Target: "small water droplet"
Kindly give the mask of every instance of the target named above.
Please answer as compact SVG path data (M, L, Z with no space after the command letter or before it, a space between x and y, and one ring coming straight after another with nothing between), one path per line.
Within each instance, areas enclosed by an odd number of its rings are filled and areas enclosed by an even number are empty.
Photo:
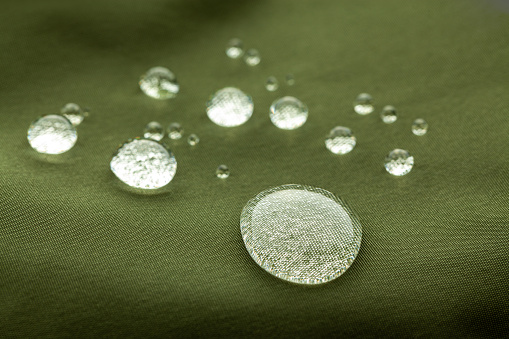
M184 131L183 127L178 123L172 123L168 126L167 131L168 137L175 140L180 139L182 138Z
M171 71L166 68L162 67L155 67L148 70L145 74L141 76L139 83L141 90L148 96L157 99L167 99L174 98L179 91L179 85L175 76Z
M198 144L200 140L198 136L195 134L190 134L187 140L189 145L194 146Z
M380 116L383 122L387 124L389 124L394 123L397 119L397 113L395 108L393 107L395 106L386 105L388 106L385 106L380 114Z
M413 122L412 127L412 131L414 135L420 136L425 135L427 132L429 127L427 122L425 120L421 119L417 119Z
M207 103L207 114L211 121L220 126L227 127L232 127L240 125L246 122L252 115L254 106L251 97L247 95L237 88L227 87L215 92Z
M356 144L356 139L351 130L349 128L338 126L331 130L328 136L325 141L326 146L332 153L339 154L344 154L348 153L353 150Z
M414 157L410 155L408 151L401 149L394 149L386 156L385 161L385 167L388 172L393 175L397 176L401 176L406 174L410 172L414 164Z
M71 149L75 145L78 136L75 128L72 124L66 117L59 115L46 115L32 122L27 133L27 138L29 143L33 149L40 153L49 154L61 154Z
M285 78L287 85L292 86L295 84L295 79L293 75L294 74L287 74Z
M67 103L61 110L61 114L65 117L71 122L73 126L77 126L81 124L81 123L84 119L85 115L83 111L81 110L80 106L74 103Z
M286 96L276 100L273 102L270 108L270 118L273 124L277 127L281 129L292 130L297 128L301 126L306 122L308 115L308 110L307 106L298 99L290 96Z
M230 173L230 172L229 168L225 165L220 165L216 170L216 176L221 179L225 179L229 177Z
M244 60L248 66L255 66L259 64L261 60L258 50L254 49L249 49L245 52L244 56Z
M148 123L145 127L144 132L144 137L148 139L152 139L158 141L160 141L164 136L164 130L163 126L159 123L155 121L153 121Z
M355 112L361 115L366 115L371 113L374 111L373 100L372 96L370 94L366 93L362 93L360 94L359 94L354 102L354 108Z
M236 59L240 58L244 53L243 44L243 43L240 39L234 38L229 41L226 48L226 54L229 58Z
M267 90L272 92L277 90L279 86L279 84L277 80L274 76L269 76L266 81L265 86Z

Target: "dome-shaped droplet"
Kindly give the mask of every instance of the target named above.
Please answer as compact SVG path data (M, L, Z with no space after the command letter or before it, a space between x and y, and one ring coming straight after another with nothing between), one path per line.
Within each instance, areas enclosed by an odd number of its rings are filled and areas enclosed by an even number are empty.
M247 65L251 66L255 66L259 64L261 60L258 50L254 49L249 49L245 52L244 56L244 60Z
M71 149L75 145L78 136L75 128L69 120L63 116L59 115L46 115L32 122L28 130L27 137L29 143L33 149L40 153L49 154L61 154Z
M160 141L164 136L164 130L163 126L159 123L155 121L153 121L148 123L145 127L143 136L148 139L152 139L158 141Z
M226 87L216 92L207 103L207 114L210 119L219 126L228 127L232 127L240 125L246 122L252 115L254 106L251 97L247 95L239 89L231 87Z
M195 134L190 134L187 140L187 141L190 146L194 146L198 144L200 140L198 136Z
M157 99L167 99L174 98L179 91L179 85L175 76L171 71L164 67L155 67L148 70L140 79L139 84L142 91L148 96Z
M338 154L344 154L348 153L353 150L356 144L356 139L351 130L349 128L338 126L331 130L329 134L325 140L325 144L327 148L333 153Z
M287 74L285 78L287 85L292 86L295 84L295 79L293 75L294 74Z
M148 139L133 139L123 144L117 151L110 163L110 167L113 173L123 182L132 187L146 189L155 189L160 188L168 184L173 178L176 172L177 167L177 163L173 153L160 143L154 140Z
M286 96L276 100L273 102L270 108L270 118L273 124L277 127L282 129L291 130L295 129L301 126L306 122L308 115L308 110L307 106L298 99L290 96Z
M413 122L412 127L412 131L414 135L420 136L425 135L427 132L429 127L427 122L425 120L421 119L417 119Z
M383 122L387 124L389 124L394 123L397 119L397 113L395 108L393 107L395 106L386 105L388 106L385 106L380 114L380 116Z
M182 126L178 123L172 123L168 126L167 130L168 136L171 139L178 140L176 139L181 139L184 133L184 130Z
M360 93L357 97L353 104L355 112L361 115L366 115L371 113L374 111L373 100L372 96L370 94L364 93Z
M225 165L219 165L217 169L216 170L216 176L221 179L225 179L229 177L230 173L230 172L229 168Z
M360 248L362 229L357 218L344 202L333 194L320 188L298 185L284 185L263 191L248 202L242 212L240 220L241 233L247 250L256 263L268 272L282 279L299 284L318 284L330 281L340 276L350 267Z
M71 122L73 126L77 126L80 125L84 118L84 113L80 107L80 106L74 103L67 103L61 110L61 114L65 117Z
M229 41L226 48L226 54L229 58L236 59L240 58L244 53L243 47L243 43L240 39L234 38Z
M272 92L277 90L279 86L279 84L277 80L274 76L269 76L266 81L265 86L267 90Z
M385 161L385 167L388 172L393 175L397 176L401 176L406 174L410 172L414 164L414 157L410 155L408 151L401 149L394 149L386 156Z

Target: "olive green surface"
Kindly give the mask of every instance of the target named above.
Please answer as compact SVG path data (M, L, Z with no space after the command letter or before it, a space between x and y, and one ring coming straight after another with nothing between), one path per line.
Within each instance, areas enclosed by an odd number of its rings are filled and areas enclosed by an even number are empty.
M507 335L509 330L509 5L502 0L361 1L175 1L151 0L37 1L3 1L0 40L0 337L302 337L333 336L356 337L482 337ZM288 283L265 272L249 257L240 235L239 218L244 204L263 189L289 183L312 185L338 194L358 215L364 230L360 254L345 274L330 283L311 287ZM167 142L177 157L178 173L166 189L150 194L135 192L120 184L108 166L117 145L140 134L145 124L153 120L163 123L180 122L185 128L184 139ZM28 126L37 116L56 113L67 101L91 108L91 114L79 127L79 140L72 150L59 156L41 156L31 149L25 137ZM255 109L251 120L233 129L216 126L206 117L205 104L210 94L224 86L236 86L253 96ZM158 101L145 96L137 87L138 77L150 67L166 66L176 74L182 89L174 100ZM307 124L294 131L279 130L271 123L268 115L270 102L283 95L297 96L310 107ZM352 128L358 144L347 156L334 155L323 146L326 133L337 124ZM385 155L394 148L406 148L416 158L413 170L403 178L389 175L382 166ZM234 36L260 51L262 62L255 68L225 57L225 45ZM352 100L363 91L374 96L377 110L367 117L353 113ZM388 103L398 109L399 119L392 125L383 124L377 113ZM428 134L417 138L409 129L414 118L424 118L430 125ZM280 89L272 93L263 88L266 77L274 75L280 80ZM214 177L217 165L228 164L232 175L224 181ZM191 133L199 135L201 142L193 149L184 140ZM297 83L292 87L284 83L286 73L293 73Z

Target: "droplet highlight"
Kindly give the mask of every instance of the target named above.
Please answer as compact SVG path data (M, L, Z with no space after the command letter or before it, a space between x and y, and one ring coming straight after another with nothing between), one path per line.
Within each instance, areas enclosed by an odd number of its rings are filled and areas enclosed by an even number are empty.
M162 100L174 98L179 91L179 85L175 76L170 70L164 67L155 67L148 70L145 74L141 76L139 83L141 90L148 96L153 98Z
M144 129L144 133L143 134L145 138L154 140L159 141L164 138L164 128L159 122L153 121L147 124Z
M225 179L229 177L230 176L230 172L229 168L225 165L220 165L216 170L216 176L221 179Z
M71 122L66 117L59 115L46 115L32 122L28 129L27 136L28 141L31 147L39 153L48 154L60 154L68 151L75 145L78 136L75 128Z
M287 85L292 86L295 84L295 79L293 74L287 74L285 77L285 78Z
M184 130L182 126L178 123L172 123L168 126L167 131L167 133L169 138L175 140L181 139L184 133Z
M414 157L410 155L407 150L399 149L394 149L386 156L385 161L385 167L387 172L395 176L402 176L408 174L412 170L414 163Z
M237 59L241 57L244 53L243 43L240 39L234 38L229 41L226 48L226 54L229 58L233 59Z
M356 139L352 132L349 128L341 126L337 126L331 130L325 141L326 148L330 151L335 154L346 154L352 151L356 144Z
M279 99L275 100L272 104L270 108L270 118L273 124L280 129L291 130L301 127L306 121L308 116L308 109L306 105L298 99L290 96L286 96Z
M426 134L428 130L429 127L427 122L423 119L419 119L421 118L414 120L414 122L412 124L412 133L418 136L422 136Z
M259 64L261 60L258 50L254 49L249 49L245 52L244 56L244 60L247 65L251 66L255 66Z
M74 103L67 103L61 110L61 114L65 117L71 122L73 126L77 126L81 124L84 119L85 115L80 106Z
M254 105L251 97L243 92L239 89L231 87L226 87L213 94L207 104L207 114L211 121L220 126L227 127L232 127L240 125L246 122L252 116Z
M371 113L374 111L373 100L372 96L370 94L366 93L362 93L360 94L359 94L354 102L353 106L355 112L361 115L366 115Z
M271 76L267 78L265 85L265 87L267 90L272 92L277 90L279 86L279 84L277 80L274 76Z
M190 146L194 146L198 144L200 140L198 136L195 134L190 134L188 137L187 141Z
M380 114L380 116L383 122L387 124L391 124L395 122L397 119L397 112L394 106L388 105L386 106L385 106Z

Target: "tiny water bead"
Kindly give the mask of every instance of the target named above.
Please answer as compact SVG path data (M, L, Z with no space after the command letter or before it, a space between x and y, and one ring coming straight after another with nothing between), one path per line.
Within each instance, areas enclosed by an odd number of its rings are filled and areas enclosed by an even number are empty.
M427 132L429 127L427 122L423 119L421 119L419 118L414 121L412 125L412 131L414 135L420 136L425 135Z
M267 90L272 92L277 90L279 86L279 84L277 80L274 76L270 76L266 81L265 86Z
M351 266L360 248L362 233L362 227L357 217L341 199L326 190L314 187L291 184L268 189L255 196L243 208L240 219L240 230L247 250L257 264L272 275L290 282L302 284L318 284L325 283L339 277Z
M143 136L148 139L152 139L158 141L160 141L164 136L164 130L163 126L159 123L155 121L153 121L148 123L145 127Z
M308 110L307 106L298 99L290 96L286 96L279 99L275 100L272 104L270 108L270 118L273 124L280 129L291 130L295 129L301 126L306 122L308 115Z
M328 150L335 154L344 154L348 153L353 150L356 144L356 139L351 130L347 127L337 126L331 130L328 136L325 140L325 144Z
M287 74L285 78L287 85L292 86L295 84L295 79L293 75L294 74Z
M410 155L408 151L401 149L394 149L386 156L385 161L385 167L388 172L393 175L397 176L401 176L406 174L410 172L414 164L414 158Z
M179 85L175 76L170 70L164 67L155 67L148 70L145 74L141 76L139 83L141 90L148 96L157 99L167 99L174 98L179 91Z
M254 49L249 49L245 52L244 56L244 60L247 65L251 66L255 66L259 64L261 60L258 50Z
M236 59L240 58L244 53L243 44L243 43L240 39L234 38L229 41L226 48L226 54L229 58Z
M220 165L216 170L216 176L221 179L225 179L229 177L230 173L230 172L229 168L225 165Z
M198 136L195 134L190 134L187 140L187 141L190 146L194 146L198 144L200 140Z
M252 116L254 105L251 97L243 92L239 89L231 87L227 87L215 92L207 103L207 114L211 121L220 126L227 127L232 127L240 125L246 122Z
M168 126L167 131L167 133L169 138L174 140L181 139L184 133L184 130L182 126L178 123L172 123Z
M395 107L390 105L386 105L388 106L385 106L380 114L380 116L383 122L387 124L389 124L394 123L397 119L397 113Z
M355 112L361 115L366 115L371 113L374 111L373 100L372 96L370 94L366 93L362 93L360 94L359 94L354 102L354 108Z
M110 163L110 167L112 171L121 181L134 188L149 189L155 189L160 188L168 184L173 178L176 172L177 167L177 163L173 153L160 143L154 140L148 139L136 139L128 141L121 146L113 157Z
M81 124L81 123L84 119L85 115L80 106L74 103L67 103L61 110L61 114L65 117L71 122L73 126L77 126Z
M32 122L28 129L27 136L28 141L33 149L40 153L49 154L61 154L71 149L75 145L78 136L75 128L71 122L66 117L59 115L46 115Z

